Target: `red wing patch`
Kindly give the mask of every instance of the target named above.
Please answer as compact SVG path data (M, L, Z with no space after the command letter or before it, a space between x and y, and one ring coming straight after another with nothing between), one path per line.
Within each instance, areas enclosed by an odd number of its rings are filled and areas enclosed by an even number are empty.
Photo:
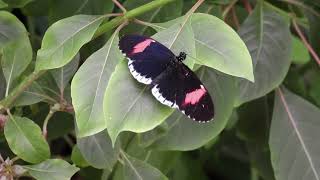
M130 53L133 54L140 53L144 51L152 42L156 42L152 39L147 39L137 44L133 47L133 51Z
M202 84L200 89L197 89L191 92L186 94L185 101L184 99L183 105L191 104L193 105L199 102L200 100L205 94L207 92L203 85Z

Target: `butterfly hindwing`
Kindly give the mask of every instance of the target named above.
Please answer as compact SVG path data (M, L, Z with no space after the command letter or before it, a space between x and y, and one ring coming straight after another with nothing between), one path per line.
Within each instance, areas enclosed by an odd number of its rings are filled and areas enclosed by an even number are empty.
M137 35L126 35L120 39L119 47L122 52L128 59L128 66L130 71L134 78L140 82L145 84L149 84L167 68L175 56L170 50L160 43L151 38L145 36Z
M205 87L195 74L186 66L182 63L170 69L172 70L167 70L165 75L161 77L161 78L157 83L152 89L152 93L156 98L160 102L171 107L177 108L185 114L190 118L196 121L201 122L205 122L209 121L213 118L214 112L214 108L212 100L210 95Z

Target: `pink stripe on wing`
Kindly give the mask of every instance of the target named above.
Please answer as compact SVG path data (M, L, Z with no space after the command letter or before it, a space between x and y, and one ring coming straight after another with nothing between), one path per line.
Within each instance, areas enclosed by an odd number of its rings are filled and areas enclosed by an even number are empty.
M152 39L147 39L137 44L133 47L133 52L132 50L131 54L134 54L142 52L153 42L156 42Z
M206 93L207 92L203 85L202 84L200 89L197 89L189 93L188 92L184 101L183 105L191 104L193 105L199 102L199 101Z

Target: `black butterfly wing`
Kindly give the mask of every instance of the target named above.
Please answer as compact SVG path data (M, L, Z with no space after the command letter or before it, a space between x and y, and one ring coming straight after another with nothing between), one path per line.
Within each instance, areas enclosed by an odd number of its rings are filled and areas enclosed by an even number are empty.
M213 119L214 113L214 106L210 95L205 87L196 75L186 66L182 63L178 63L168 68L160 78L157 83L152 89L152 93L156 98L161 103L174 108L178 108L182 112L192 119L199 122L207 122Z
M123 54L127 57L128 61L128 66L131 73L135 79L142 83L147 84L151 84L152 81L164 71L166 70L170 63L176 56L166 47L160 43L149 37L138 35L126 35L121 38L119 42L119 47Z

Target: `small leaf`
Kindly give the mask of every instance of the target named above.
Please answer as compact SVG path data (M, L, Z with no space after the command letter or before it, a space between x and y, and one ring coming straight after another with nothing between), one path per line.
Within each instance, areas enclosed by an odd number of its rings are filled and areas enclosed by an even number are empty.
M28 170L28 172L30 175L38 180L69 180L78 170L79 172L79 168L75 167L76 166L71 165L65 161L60 159L49 159L39 164L33 165L27 165L23 166L24 168Z
M198 76L207 88L213 99L215 107L215 116L213 121L204 124L193 121L178 111L172 114L166 121L169 127L166 135L163 136L157 140L150 147L163 150L192 150L201 147L214 138L224 129L231 115L236 97L237 92L234 85L234 81L231 77L218 72L210 68L204 67L198 70Z
M171 108L163 105L155 100L147 86L141 84L137 82L132 76L128 70L127 61L123 61L116 66L115 72L111 75L109 83L105 93L104 104L103 104L106 123L108 131L113 143L115 143L117 136L123 131L144 132L152 129L163 122L172 112ZM118 97L116 102L114 97Z
M123 152L121 154L125 163L123 171L123 180L142 180L146 179L159 180L164 180L169 179L157 169L153 167L145 162L132 157L131 157Z
M103 130L107 127L106 120L103 115L103 99L111 74L113 71L119 60L122 56L118 48L118 41L117 33L114 33L113 35L103 47L90 56L80 68L75 75L72 81L71 88L71 94L74 108L76 116L76 120L78 128L78 132L77 136L80 137L89 136L97 133Z
M305 64L310 61L310 56L308 50L305 46L300 39L294 36L291 36L292 40L292 44L291 59L293 63L298 64Z
M221 20L213 16L206 14L197 13L192 16L192 27L196 44L196 50L197 54L196 58L198 64L202 64L215 69L224 73L239 77L245 78L253 82L254 80L252 62L248 49L244 43L234 30Z
M67 85L77 70L78 68L80 57L79 52L69 63L62 67L57 69L53 69L53 70L49 72L51 72L56 83L60 90L60 94L63 93L64 90Z
M89 165L82 155L77 145L76 144L73 148L71 156L71 159L73 163L80 167L85 167L89 166Z
M77 15L59 21L50 26L46 32L43 39L41 49L37 52L36 70L52 69L61 67L70 62L84 44L90 41L94 33L104 19L104 16L82 15Z
M268 93L281 84L287 73L290 65L291 36L288 23L279 15L261 3L259 3L252 14L247 18L241 27L239 34L245 42L250 52L253 62L253 66L255 77L255 81L254 83L244 80L239 80L239 88L240 92L238 101L235 103L238 105L263 96Z
M38 163L50 157L50 153L49 146L46 141L42 135L41 130L38 125L29 119L22 117L14 116L8 120L5 125L4 132L7 141L10 148L17 156L26 161L32 163Z
M78 139L78 143L77 145L81 153L86 161L92 166L99 169L107 169L111 171L113 167L117 161L118 156L120 147L120 143L116 143L115 147L112 147L112 145L111 140L106 131L103 131L99 133L94 135L81 138Z
M320 145L319 141L320 131L319 132L320 124L319 118L320 116L320 109L298 96L284 89L278 89L276 95L272 121L269 142L271 154L271 159L275 174L276 179L305 180L318 180L320 177L320 163L319 159L320 155Z
M5 3L1 0L0 1L0 9L5 8L9 7L7 6L9 5Z

